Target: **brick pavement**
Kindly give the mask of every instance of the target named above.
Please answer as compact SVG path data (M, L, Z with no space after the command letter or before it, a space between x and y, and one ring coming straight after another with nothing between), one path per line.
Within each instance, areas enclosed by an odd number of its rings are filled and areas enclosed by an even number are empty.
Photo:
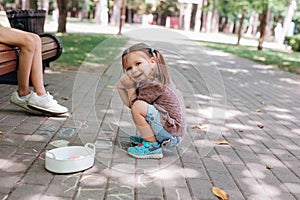
M106 69L99 67L96 72L83 69L78 72L47 72L44 77L49 84L47 88L58 101L72 110L71 114L60 117L49 117L29 115L11 105L9 99L16 86L0 85L0 131L6 132L0 135L0 199L22 199L201 199L218 199L210 192L213 186L219 187L229 193L230 199L300 199L300 105L299 76L294 75L227 54L212 50L200 48L192 42L180 38L176 41L170 37L181 37L167 33L166 37L154 38L146 42L161 49L170 66L172 77L176 84L184 93L188 133L178 148L164 154L164 158L160 160L137 160L127 156L125 150L129 145L128 136L136 134L128 109L124 108L115 90L115 85L121 74L119 58L115 59ZM92 168L85 171L71 174L54 174L46 171L44 167L45 151L54 148L49 142L60 139L68 140L72 146L88 142L103 142L107 145L97 149L95 164ZM140 35L145 36L143 30L126 34L132 38L128 43L134 43L141 40ZM214 141L228 140L229 145L216 145ZM201 125L202 130L192 129L196 125ZM111 147L107 140L111 141Z

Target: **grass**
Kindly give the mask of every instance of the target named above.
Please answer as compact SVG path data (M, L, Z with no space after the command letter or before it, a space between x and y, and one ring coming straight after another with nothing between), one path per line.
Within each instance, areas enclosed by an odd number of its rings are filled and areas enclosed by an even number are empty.
M93 34L75 33L70 34L56 34L57 37L61 39L63 46L63 52L59 59L51 64L51 68L55 70L77 70L84 63L89 62L95 65L100 64L106 64L115 59L115 58L127 41L127 37L104 34Z
M93 65L105 64L106 65L110 62L115 59L121 48L128 42L126 37L104 34L95 34L73 33L71 34L64 34L56 35L62 40L63 48L63 54L59 59L51 64L51 68L55 70L77 70L84 63L89 63ZM237 46L233 44L216 43L210 42L199 41L200 44L207 47L219 50L267 65L297 74L300 74L300 52L292 52L282 51L264 48L262 51L257 51L257 48L252 46Z
M249 46L239 46L232 44L217 43L200 41L198 42L202 45L210 48L219 50L241 57L260 63L267 65L286 71L297 74L300 74L300 53L298 52L292 52L276 50L265 48L261 51L257 51L257 47Z

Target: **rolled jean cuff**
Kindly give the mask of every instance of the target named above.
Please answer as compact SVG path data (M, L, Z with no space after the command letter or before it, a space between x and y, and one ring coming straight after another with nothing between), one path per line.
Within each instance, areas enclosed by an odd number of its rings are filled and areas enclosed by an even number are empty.
M173 136L164 129L161 123L160 119L160 115L156 108L152 105L149 104L148 106L148 110L146 116L146 120L150 125L155 135L156 139L159 143L161 143L166 140L169 140L170 138L170 143L172 146L176 146L180 141L179 137L175 136Z

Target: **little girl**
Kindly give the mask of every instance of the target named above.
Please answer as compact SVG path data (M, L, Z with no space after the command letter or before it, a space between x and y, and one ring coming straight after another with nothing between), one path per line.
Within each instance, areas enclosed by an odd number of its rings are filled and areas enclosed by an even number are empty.
M122 56L122 65L125 72L118 84L118 92L124 104L130 108L134 122L141 136L131 136L130 141L137 146L127 148L128 154L136 158L151 158L158 159L163 157L162 151L162 147L173 147L177 145L184 133L185 121L183 117L184 113L184 107L181 93L171 81L167 66L162 55L158 50L154 49L143 43L138 43L125 50Z

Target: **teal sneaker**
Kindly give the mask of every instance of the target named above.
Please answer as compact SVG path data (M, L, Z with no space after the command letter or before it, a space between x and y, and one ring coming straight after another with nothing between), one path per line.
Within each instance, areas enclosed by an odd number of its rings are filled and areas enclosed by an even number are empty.
M142 143L138 144L139 145L133 147L129 147L127 150L128 154L135 158L144 159L159 159L163 157L161 145L156 142L152 142L142 141Z
M134 145L138 145L142 143L143 141L142 137L140 136L130 136L130 142Z

